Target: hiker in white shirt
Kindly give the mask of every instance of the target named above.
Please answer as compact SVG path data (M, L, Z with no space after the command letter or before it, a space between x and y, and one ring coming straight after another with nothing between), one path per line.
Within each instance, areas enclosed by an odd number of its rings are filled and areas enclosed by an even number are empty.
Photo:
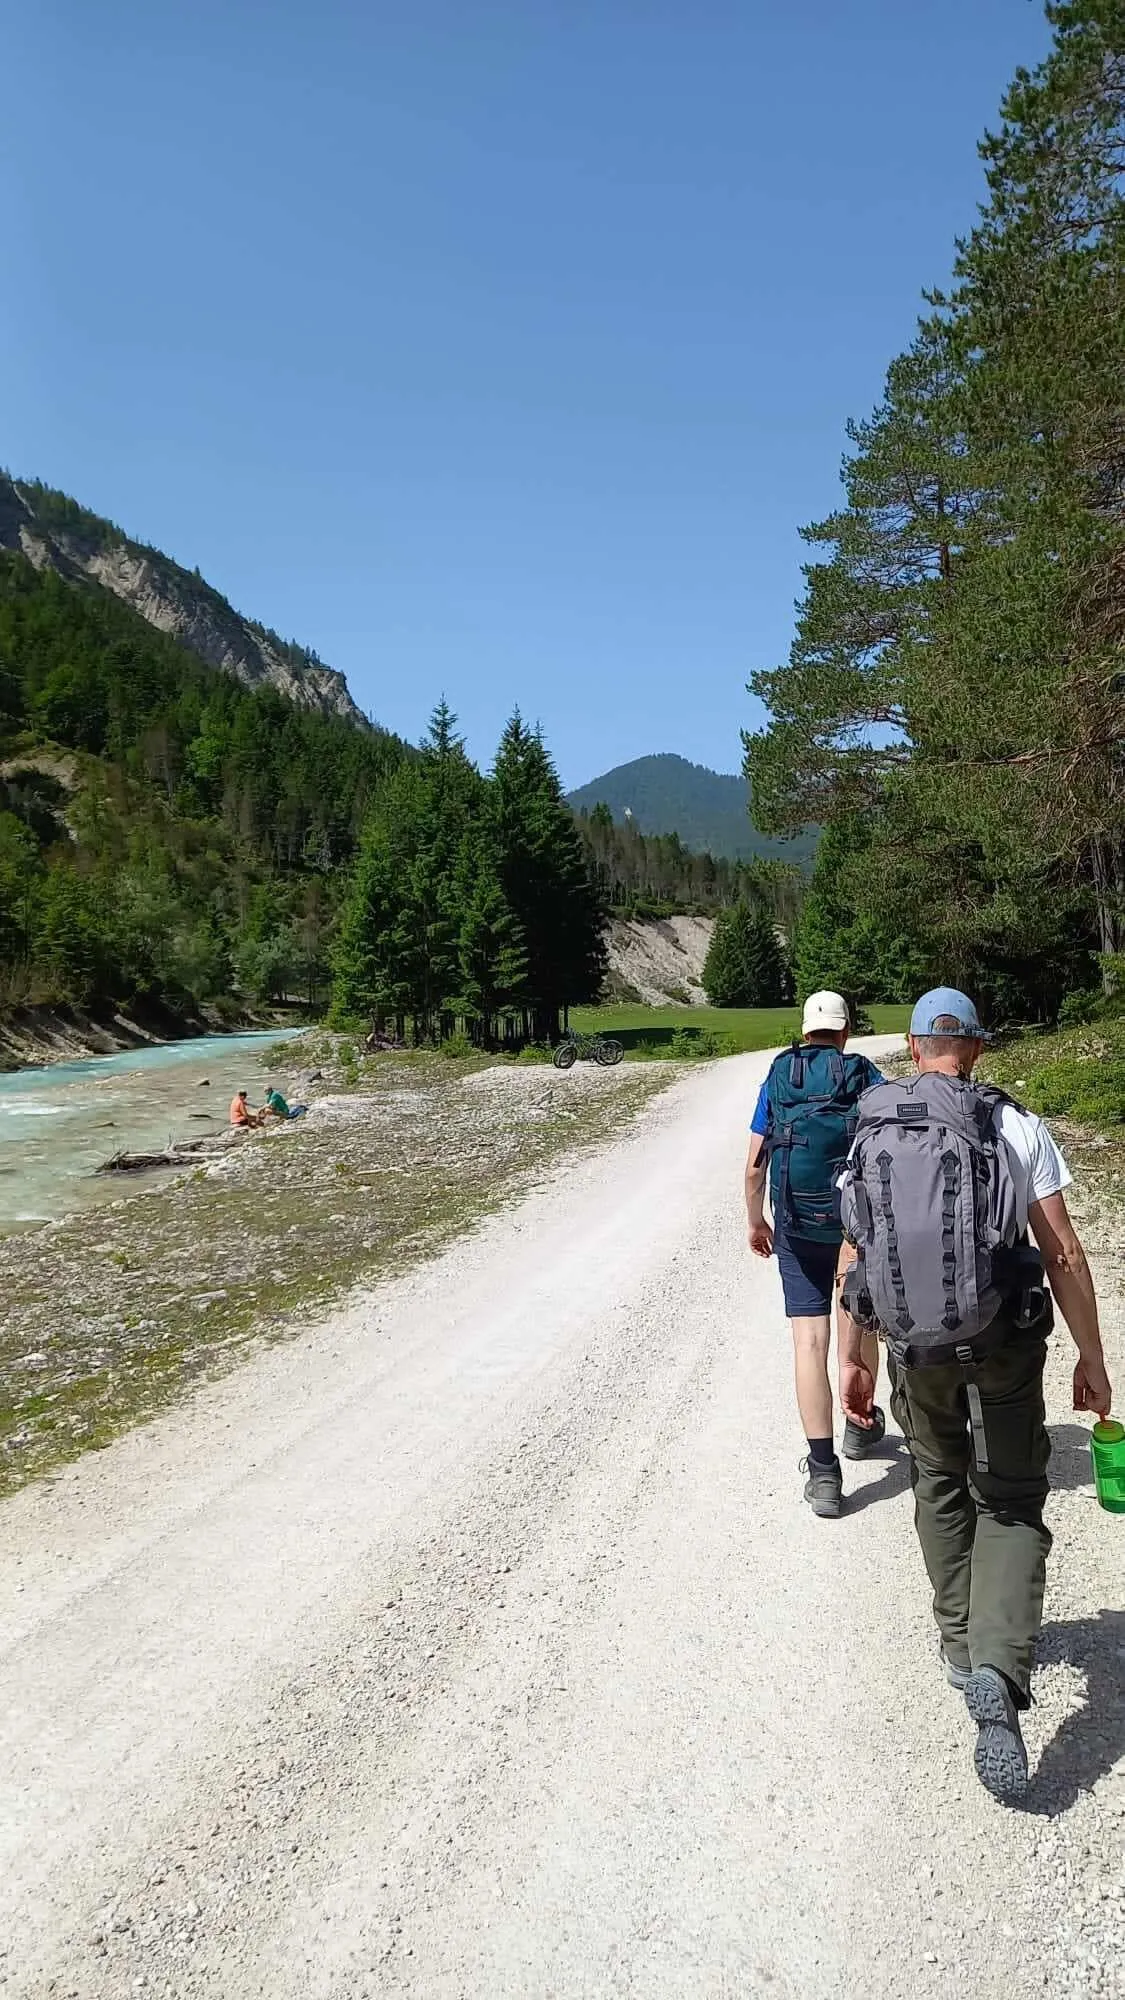
M874 1324L887 1344L893 1411L911 1450L916 1526L931 1584L944 1668L977 1724L976 1771L993 1795L1011 1801L1027 1789L1027 1761L1020 1728L1040 1626L1050 1534L1043 1522L1050 1443L1045 1422L1043 1371L1052 1314L1043 1274L1079 1351L1073 1379L1073 1408L1105 1416L1111 1403L1091 1274L1063 1197L1072 1177L1043 1120L971 1082L986 1038L973 1002L955 989L940 988L919 1000L910 1023L910 1049L919 1075L913 1084L879 1086L862 1100L855 1145L841 1185L846 1239L839 1264L844 1297L858 1317L841 1316L840 1402L852 1423L870 1422L875 1387L862 1356L861 1332ZM999 1250L986 1249L982 1223L1003 1212L1006 1226ZM919 1189L937 1189L933 1207L919 1201Z

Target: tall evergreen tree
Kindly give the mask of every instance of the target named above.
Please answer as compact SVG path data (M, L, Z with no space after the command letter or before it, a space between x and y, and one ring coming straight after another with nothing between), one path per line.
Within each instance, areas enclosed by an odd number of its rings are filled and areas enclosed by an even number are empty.
M1125 0L1073 0L1048 8L1056 46L1035 74L1020 73L1004 103L1002 128L983 144L990 198L977 227L960 248L953 292L937 297L912 349L891 367L885 403L870 424L853 428L844 509L809 534L830 559L812 566L789 665L754 677L773 724L746 745L757 819L767 831L817 821L869 822L862 869L847 867L852 917L866 936L891 923L914 940L935 974L992 986L998 1005L1046 1013L1085 971L1093 943L1111 951L1125 941L1125 494L1120 445L1125 354L1125 92Z
M710 1003L718 1007L756 1007L782 1004L788 991L785 963L774 925L768 915L743 903L718 913L701 978Z
M556 1039L568 1008L597 1000L605 971L604 905L586 860L574 817L566 805L557 773L538 732L528 730L517 710L506 727L495 762L492 780L493 827L499 884L527 945L530 1026L537 1040Z

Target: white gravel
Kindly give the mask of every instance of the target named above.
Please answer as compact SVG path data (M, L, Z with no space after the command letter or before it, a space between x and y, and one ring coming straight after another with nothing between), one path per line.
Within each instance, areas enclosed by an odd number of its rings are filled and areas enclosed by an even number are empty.
M1025 1994L1125 1995L1125 1525L1095 1508L1066 1401L1065 1338L1052 1356L1052 1414L1063 1442L1044 1656L1027 1733L1038 1776L1030 1812L1005 1812L976 1783L964 1708L941 1680L900 1455L849 1471L853 1507L838 1524L816 1521L800 1503L799 1439L776 1273L744 1252L739 1183L747 1115L764 1057L702 1068L656 1101L634 1128L411 1276L379 1289L297 1343L270 1351L173 1414L0 1509L0 1991L21 1996L325 1997L740 1996L1017 2000Z

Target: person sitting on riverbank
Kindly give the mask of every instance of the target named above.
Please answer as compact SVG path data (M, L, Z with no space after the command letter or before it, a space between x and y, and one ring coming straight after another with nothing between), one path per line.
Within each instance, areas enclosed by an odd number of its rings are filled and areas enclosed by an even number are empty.
M237 1092L230 1105L230 1123L233 1128L244 1130L259 1128L267 1114L265 1110L256 1112L249 1106L247 1090L243 1089Z
M293 1121L306 1114L308 1107L302 1103L291 1107L280 1091L275 1087L268 1087L266 1094L265 1104L262 1115L263 1119L271 1115L283 1121Z

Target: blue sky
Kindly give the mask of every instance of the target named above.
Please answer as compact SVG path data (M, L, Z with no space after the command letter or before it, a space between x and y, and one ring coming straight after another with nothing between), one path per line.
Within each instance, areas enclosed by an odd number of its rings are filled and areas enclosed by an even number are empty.
M514 704L541 721L567 783L656 749L736 769L749 671L785 658L800 584L798 527L834 505L846 417L867 413L891 356L910 339L922 288L947 276L954 234L970 225L983 184L974 146L1017 63L1038 61L1048 40L1036 0L390 0L100 0L45 0L12 16L6 29L7 311L0 319L6 463L59 486L205 574L242 610L316 647L380 721L415 737L443 689L483 761Z

